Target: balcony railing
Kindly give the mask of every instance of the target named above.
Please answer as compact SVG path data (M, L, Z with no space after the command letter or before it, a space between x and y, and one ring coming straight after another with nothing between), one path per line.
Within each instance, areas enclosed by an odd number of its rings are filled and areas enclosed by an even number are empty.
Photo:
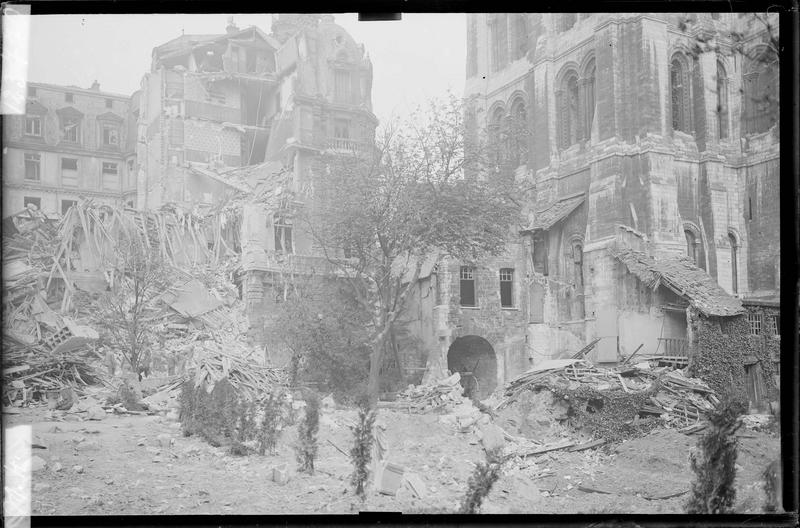
M689 349L687 340L682 338L659 338L659 352L661 356L678 357L684 357L688 358L689 354Z

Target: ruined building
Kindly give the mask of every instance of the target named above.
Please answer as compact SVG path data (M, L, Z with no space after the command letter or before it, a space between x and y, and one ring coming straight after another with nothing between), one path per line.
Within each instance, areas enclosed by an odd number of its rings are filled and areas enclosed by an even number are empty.
M88 89L39 83L28 83L25 115L5 116L3 129L5 150L3 154L3 210L6 217L22 210L30 204L51 215L62 214L82 196L93 200L97 203L121 206L135 197L135 131L131 97L100 91L100 84L96 82Z
M451 369L475 371L483 393L533 365L551 358L567 357L597 339L587 358L599 363L618 363L635 352L641 357L663 356L677 365L687 364L709 323L724 335L727 321L748 317L742 332L762 345L742 360L763 365L765 373L773 373L779 321L776 302L779 290L779 144L777 101L778 62L763 24L746 14L657 14L467 14L466 116L499 145L498 167L513 171L529 190L529 212L504 257L478 264L440 262L421 283L416 323L431 364L447 362ZM695 42L712 34L722 50L693 53ZM744 34L744 52L732 51L732 31Z

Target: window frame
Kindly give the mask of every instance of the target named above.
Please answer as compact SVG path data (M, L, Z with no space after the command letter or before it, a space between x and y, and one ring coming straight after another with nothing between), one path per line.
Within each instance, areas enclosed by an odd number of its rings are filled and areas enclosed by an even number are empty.
M274 242L274 248L277 253L287 254L294 254L293 225L290 220L285 217L277 217L273 219ZM281 239L288 246L288 250L284 248ZM281 232L283 235L281 238Z
M24 135L30 137L34 137L41 138L43 135L43 121L41 116L37 115L29 115L25 114L25 127ZM38 132L29 132L28 127L29 122L37 123Z
M763 335L763 327L762 314L755 312L750 312L747 314L748 330L748 335L754 336Z
M470 308L478 308L476 287L475 268L471 266L461 266L459 272L460 287L459 292L459 302L460 306ZM464 299L465 285L469 284L471 289L472 304L465 304Z
M516 297L514 294L514 268L500 268L499 272L500 292L500 302L501 308L508 309L516 308ZM504 302L504 294L506 292L507 302ZM504 284L506 290L504 293Z
M61 184L64 186L73 187L78 187L78 178L80 162L79 163L79 158L61 157L60 159L59 172L61 180ZM64 162L68 160L75 160L75 169L64 169ZM74 179L71 174L69 178L65 178L65 170L70 171L74 171Z
M73 117L63 117L61 120L61 130L62 134L61 141L68 143L79 145L81 144L81 135L82 119ZM67 132L67 126L73 123L76 125ZM74 135L74 140L70 137Z
M113 148L118 149L120 146L120 128L117 124L108 122L104 122L100 124L101 129L102 145L105 148ZM114 143L108 142L107 139L109 139L114 135L116 136L116 142ZM113 132L114 134L110 134Z
M34 153L26 152L23 157L24 161L24 180L31 182L41 182L41 174L42 170L41 163L41 153ZM28 172L29 162L35 167L35 178L29 178Z

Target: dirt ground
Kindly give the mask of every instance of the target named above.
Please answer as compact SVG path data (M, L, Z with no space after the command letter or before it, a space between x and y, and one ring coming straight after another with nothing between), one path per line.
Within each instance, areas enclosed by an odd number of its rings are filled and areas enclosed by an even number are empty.
M472 433L462 433L440 420L438 415L412 415L384 409L379 413L388 427L389 459L419 476L427 487L421 499L404 486L395 497L371 492L363 504L354 497L348 480L352 467L348 458L333 446L349 452L352 434L347 424L355 422L355 410L326 411L321 418L316 475L297 474L292 445L297 435L294 425L283 432L276 455L235 457L194 437L182 437L178 423L163 416L110 416L98 421L83 421L75 415L43 409L23 409L20 414L3 416L6 427L31 423L34 442L47 448L33 450L47 465L32 475L32 515L349 513L358 511L455 512L475 463L484 459L480 443ZM657 498L689 489L692 475L687 458L698 438L661 428L647 436L597 450L547 453L507 467L484 504L482 513L682 513L686 495L665 499ZM737 481L737 511L744 513L760 513L765 499L760 475L766 465L780 454L780 439L776 436L748 430L740 441ZM271 466L287 462L292 478L282 486L268 479Z

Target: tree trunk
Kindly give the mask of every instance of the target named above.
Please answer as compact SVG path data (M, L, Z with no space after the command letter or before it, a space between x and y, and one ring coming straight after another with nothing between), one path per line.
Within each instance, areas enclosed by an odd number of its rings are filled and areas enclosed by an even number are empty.
M379 395L380 369L382 364L385 337L382 337L372 344L372 351L370 355L370 367L367 391L370 408L376 408Z

